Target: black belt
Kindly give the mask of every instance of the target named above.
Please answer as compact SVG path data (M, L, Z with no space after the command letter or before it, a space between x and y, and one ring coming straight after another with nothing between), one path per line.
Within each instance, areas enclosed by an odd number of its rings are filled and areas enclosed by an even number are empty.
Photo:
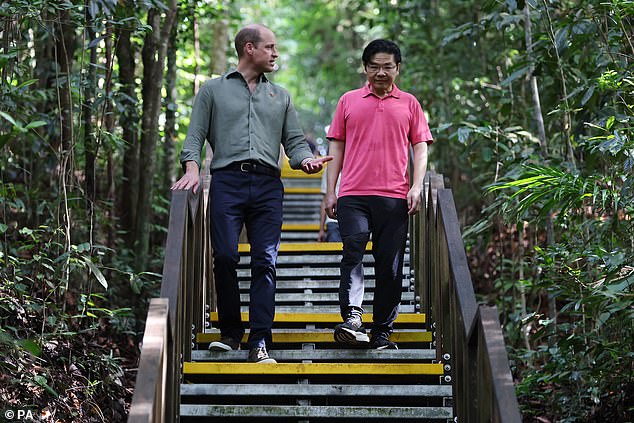
M218 170L235 170L247 173L253 173L266 175L276 177L280 177L280 172L279 170L266 165L249 162L235 162Z

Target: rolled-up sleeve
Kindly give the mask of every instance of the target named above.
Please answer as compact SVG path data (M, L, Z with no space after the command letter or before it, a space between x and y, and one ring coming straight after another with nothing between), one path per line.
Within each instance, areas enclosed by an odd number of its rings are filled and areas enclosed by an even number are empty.
M180 161L182 166L188 161L195 161L200 169L201 161L201 152L205 142L211 134L210 129L212 116L213 94L209 85L204 84L195 98L187 134L180 156Z
M304 159L314 157L306 140L295 109L289 95L287 102L287 106L283 128L282 138L282 142L286 154L289 158L289 164L291 168L298 169L301 167L301 163Z

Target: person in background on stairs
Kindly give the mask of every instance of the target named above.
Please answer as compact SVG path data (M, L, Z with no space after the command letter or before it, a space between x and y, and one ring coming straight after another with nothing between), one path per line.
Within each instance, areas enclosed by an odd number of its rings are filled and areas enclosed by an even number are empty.
M297 115L288 92L270 81L265 74L277 69L276 61L278 54L275 35L268 27L254 23L241 29L234 38L238 59L237 68L204 83L194 101L189 128L180 158L185 174L171 189L198 190L201 151L206 141L210 143L213 153L211 164L212 177L209 196L211 219L211 234L214 262L214 273L221 340L210 344L210 349L220 351L238 350L245 331L241 316L237 266L239 261L238 242L242 226L246 226L251 248L251 277L249 315L248 362L275 363L267 351L273 341L271 331L275 313L276 261L281 236L283 188L278 161L281 145L289 158L290 167L309 173L319 172L331 157L314 158L300 126Z
M327 215L338 220L343 243L339 300L343 323L335 326L334 337L338 343L365 345L375 349L398 348L390 339L401 299L404 255L408 230L408 214L416 214L421 208L423 181L427 164L427 147L433 140L427 121L419 102L413 95L399 89L394 82L401 69L401 51L394 42L380 39L369 43L362 53L362 64L368 81L363 87L343 94L339 100L327 137L329 141L329 152L333 157L327 168L327 191L325 205ZM373 321L370 337L366 334L362 319L364 290L363 255L372 235L376 285L373 304ZM413 180L410 188L408 168L410 145L413 151ZM340 171L341 179L338 196L335 189Z

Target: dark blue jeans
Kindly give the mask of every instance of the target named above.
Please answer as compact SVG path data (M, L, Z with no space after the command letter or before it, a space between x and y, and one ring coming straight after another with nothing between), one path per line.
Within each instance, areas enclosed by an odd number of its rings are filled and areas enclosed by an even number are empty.
M211 182L210 195L211 234L214 262L214 274L221 335L241 339L245 332L240 313L240 296L237 275L237 265L239 261L238 244L241 228L245 223L251 248L251 273L249 319L250 334L248 341L250 348L271 343L271 332L275 311L276 263L281 234L282 216L283 184L278 177L232 170L219 170L214 172Z
M367 242L372 234L373 247L372 252L375 262L376 287L374 291L372 332L378 331L391 333L401 299L404 255L407 237L408 225L407 200L380 196L346 196L338 198L337 211L339 227L343 242L343 255L340 268L341 274L339 297L341 311L343 318L351 305L362 309L364 290L363 258Z

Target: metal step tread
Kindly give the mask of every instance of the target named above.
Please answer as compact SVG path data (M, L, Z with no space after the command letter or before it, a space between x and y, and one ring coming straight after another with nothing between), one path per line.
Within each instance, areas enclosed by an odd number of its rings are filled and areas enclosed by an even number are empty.
M302 195L322 195L320 187L314 187L292 186L285 186L284 191L285 194Z
M374 375L444 375L444 367L442 363L270 363L264 364L243 362L183 362L183 371L185 375L238 375L242 374L251 375ZM269 353L275 359L274 350Z
M340 323L342 319L340 313L276 313L275 315L274 322L313 323ZM426 318L425 314L419 313L400 313L394 323L418 323L423 324L426 322ZM373 313L365 313L363 316L364 321L371 322L373 321ZM210 312L210 319L213 323L218 321L218 312ZM249 321L249 313L244 311L241 315L242 321Z
M405 396L424 397L452 397L452 385L354 385L332 384L211 384L186 384L181 384L180 393L184 396L210 396L214 395L247 396L276 396L281 395L299 397L335 396L344 397L364 396L399 397Z
M273 329L272 338L273 343L335 343L332 329ZM390 338L394 342L399 343L426 343L432 341L432 333L419 330L410 331L402 330L393 333ZM210 332L202 333L198 333L195 340L200 343L208 343L220 340L220 332L216 329L211 329ZM248 329L243 337L242 342L246 344L248 337Z
M341 310L339 305L331 305L323 304L313 305L305 304L303 305L276 305L276 315L278 312L291 313L315 312L330 313L337 313ZM399 308L399 313L414 313L419 309L418 305L400 303ZM362 306L366 312L372 312L373 306L370 304ZM242 312L247 312L249 308L246 304L240 307Z
M280 293L285 290L292 290L296 291L301 290L312 289L327 290L331 292L338 292L341 281L329 279L315 279L310 278L303 280L295 280L291 279L285 280L276 280L276 291ZM251 282L248 280L241 280L239 283L239 290L247 292L249 291ZM374 291L376 285L373 279L364 280L364 288L369 291ZM410 290L414 290L414 285L405 278L401 286L405 291Z
M296 293L281 293L277 292L275 295L275 301L279 303L282 302L316 302L320 301L331 302L339 302L339 293L310 293L306 292ZM415 297L414 292L403 292L401 295L401 301L414 301ZM374 293L370 292L364 292L364 301L368 302L373 301ZM240 294L240 302L248 302L250 298L250 294L246 293L244 294Z
M294 350L269 350L270 355L277 360L282 362L307 360L318 361L381 361L385 362L400 361L426 360L428 361L435 360L436 356L436 349L403 349L393 350L357 349L296 349ZM245 362L248 355L248 350L243 350L222 352L206 350L192 350L192 361L199 362L208 361L230 361Z
M402 419L448 419L453 417L452 407L390 407L352 406L326 406L284 405L195 405L183 404L181 408L181 416L215 416L228 418L237 416L246 417L281 417L324 418L379 418Z
M310 253L315 252L322 252L326 251L333 252L341 252L343 247L342 242L315 242L313 243L281 243L278 251L281 253L288 252ZM245 253L250 252L250 244L246 243L240 243L237 250L241 253ZM372 241L369 241L366 247L366 251L372 251Z

